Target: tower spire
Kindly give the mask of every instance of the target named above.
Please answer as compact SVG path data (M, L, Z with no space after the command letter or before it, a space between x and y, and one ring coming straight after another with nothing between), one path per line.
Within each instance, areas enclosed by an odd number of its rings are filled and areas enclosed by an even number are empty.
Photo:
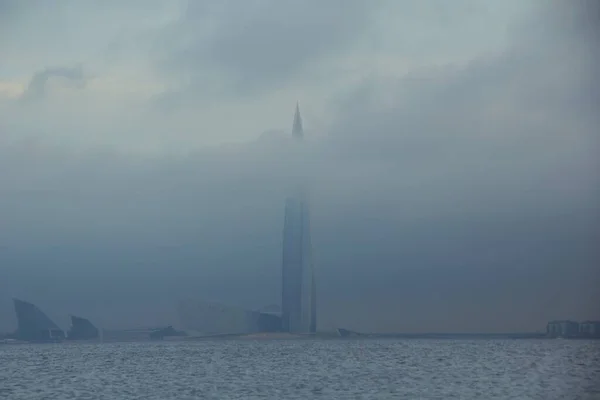
M315 277L311 242L309 206L307 196L302 179L298 180L294 179L296 188L294 194L286 199L282 248L282 326L284 331L295 333L316 333L316 314L317 309L316 302ZM299 106L297 101L294 118L292 133L293 140L301 140L304 136Z
M293 124L292 135L295 138L301 139L304 135L303 131L301 115L300 114L299 104L297 101L295 112Z

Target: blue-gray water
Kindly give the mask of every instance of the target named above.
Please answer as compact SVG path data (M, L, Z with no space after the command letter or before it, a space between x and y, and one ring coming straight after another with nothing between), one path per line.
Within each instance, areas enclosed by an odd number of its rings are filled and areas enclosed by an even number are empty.
M0 399L14 400L55 399L125 399L366 399L600 399L600 342L559 340L514 340L510 341L478 340L469 341L453 340L275 341L241 341L230 341L94 344L0 345Z

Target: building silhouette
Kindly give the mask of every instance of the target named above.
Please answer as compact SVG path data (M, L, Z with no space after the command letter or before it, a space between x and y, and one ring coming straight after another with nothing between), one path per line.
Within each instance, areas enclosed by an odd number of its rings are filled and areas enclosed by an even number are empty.
M67 339L72 340L81 340L98 339L100 335L98 328L91 323L88 319L72 315L71 316L71 327L67 334Z
M306 189L301 181L297 186L296 193L286 199L283 235L282 264L282 324L283 330L292 333L316 333L316 293L314 267L312 257L312 251L310 229L310 215ZM298 104L297 103L293 122L292 137L297 140L302 140L304 136L302 121Z
M56 325L53 321L36 306L28 302L13 298L13 302L18 324L17 330L14 335L16 339L28 341L37 341L60 340L64 339L65 335L63 330Z
M178 313L180 322L183 329L209 335L232 334L246 334L270 332L281 332L281 319L278 313L249 310L240 307L214 302L192 299L179 300L178 307Z
M584 337L592 337L596 338L600 337L600 321L594 321L586 320L588 321L584 321L579 324L579 334Z
M546 328L546 332L549 337L571 337L576 336L579 332L579 323L575 321L565 320L549 321Z

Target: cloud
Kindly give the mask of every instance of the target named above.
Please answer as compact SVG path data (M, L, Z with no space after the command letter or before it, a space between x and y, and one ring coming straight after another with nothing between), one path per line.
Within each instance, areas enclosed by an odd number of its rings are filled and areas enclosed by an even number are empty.
M62 86L68 86L78 88L83 88L85 85L87 80L83 73L81 65L76 67L50 67L46 68L42 71L36 73L31 79L27 87L22 96L25 100L38 99L45 96L47 90L47 86L54 81L58 79Z
M598 144L596 112L591 111L597 106L598 81L593 60L598 52L594 47L594 36L588 32L583 36L585 21L574 17L567 25L562 19L558 25L549 17L537 22L546 24L544 32L533 32L526 20L513 28L513 44L505 51L495 55L478 58L463 67L425 68L400 77L376 77L365 80L340 104L337 121L330 136L331 145L341 153L350 152L356 157L366 157L409 165L417 163L442 167L446 173L447 166L441 166L441 161L463 163L470 162L484 166L505 164L510 167L521 168L529 163L533 167L540 163L540 171L548 170L549 164L574 159L589 166L588 177L596 164L595 150ZM542 8L534 16L536 21L539 13L554 15L559 11Z
M343 1L313 2L260 0L241 3L233 1L217 2L193 2L174 28L181 33L173 52L167 54L167 65L175 70L177 74L185 74L193 82L204 81L217 72L226 83L222 86L239 94L268 90L285 85L291 79L299 79L311 63L326 57L338 57L343 55L369 24L369 18L382 2L368 3L361 1Z
M11 0L1 0L0 3L0 17L4 19L9 19L8 16L13 16L18 13L21 9L22 5L19 1Z
M86 135L86 146L94 138L97 144L129 149L169 148L183 142L185 147L236 141L248 141L267 128L287 129L289 108L299 99L315 131L325 131L331 122L331 110L339 95L367 77L384 73L397 75L430 63L463 62L489 46L491 51L501 49L504 25L513 17L515 6L472 8L466 0L453 8L444 8L436 1L417 7L388 1L348 3L338 11L332 2L315 4L290 2L286 3L251 2L243 5L224 2L193 2L186 10L184 2L65 2L59 7L47 7L45 2L23 3L12 17L13 24L4 26L9 41L0 41L2 52L11 61L0 68L1 80L25 86L33 75L50 65L66 66L79 65L94 78L81 93L58 94L61 100L48 99L44 110L15 109L10 102L0 100L0 112L15 116L35 112L38 117L20 128L29 132L52 131L38 134L49 139L56 134L63 141L79 144L81 135ZM272 38L281 38L282 49L255 39L249 33L239 34L245 25L254 35L268 29ZM276 24L289 12L296 16L284 26ZM70 110L70 118L63 117L58 105ZM23 124L10 123L13 134ZM265 16L262 12L268 5L271 9ZM326 21L333 12L332 22ZM487 40L481 39L484 30ZM107 95L106 86L113 92Z

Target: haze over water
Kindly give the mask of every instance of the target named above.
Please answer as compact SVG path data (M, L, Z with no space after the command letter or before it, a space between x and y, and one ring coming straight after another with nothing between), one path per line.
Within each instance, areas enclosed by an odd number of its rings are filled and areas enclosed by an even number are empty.
M15 400L59 399L63 400L202 399L405 399L531 399L558 400L571 399L592 400L600 397L600 342L547 340L473 340L420 340L244 341L212 341L189 343L135 343L7 346L0 347L0 398Z
M600 155L599 2L595 0L414 0L242 0L0 1L0 334L16 330L11 296L35 303L66 331L69 314L84 316L103 329L179 325L176 302L189 297L253 309L280 304L283 208L292 177L302 177L310 186L312 235L317 277L318 331L342 327L361 332L519 332L543 330L550 319L600 320ZM599 399L599 342L560 340L437 340L238 341L0 346L0 399L295 399L316 398ZM295 101L301 104L306 136L302 148L291 147L290 131Z
M0 0L0 333L16 329L10 298L15 297L36 303L65 330L69 314L85 316L101 327L116 328L177 324L176 301L191 296L254 309L280 303L283 206L291 177L302 175L310 182L313 248L317 274L318 322L321 329L340 327L366 332L510 332L542 330L551 319L600 319L600 266L599 122L597 0L413 1L382 0L228 1L30 1ZM300 100L307 144L299 153L289 146L295 101Z

